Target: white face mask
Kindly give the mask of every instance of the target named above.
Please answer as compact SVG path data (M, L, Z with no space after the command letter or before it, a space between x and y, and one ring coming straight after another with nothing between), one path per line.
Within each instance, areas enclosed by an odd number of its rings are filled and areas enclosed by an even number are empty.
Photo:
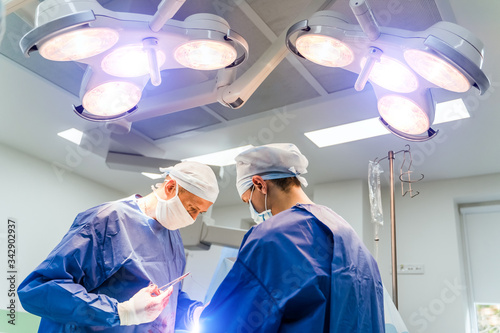
M195 220L191 216L187 211L183 205L178 195L178 185L177 183L176 192L174 197L168 200L161 199L153 188L153 192L158 200L156 207L156 220L166 228L170 230L176 230L193 224Z
M251 199L252 199L253 192L255 187L252 187L251 195L249 201L249 207L251 216L254 221L258 224L259 224L272 217L272 214L271 209L267 209L267 194L266 192L265 199L265 209L262 213L258 213L253 206Z

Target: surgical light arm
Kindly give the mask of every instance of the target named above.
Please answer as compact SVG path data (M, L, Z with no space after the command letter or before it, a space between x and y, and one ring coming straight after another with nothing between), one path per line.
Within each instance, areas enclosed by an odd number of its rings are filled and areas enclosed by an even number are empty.
M220 245L235 248L239 248L245 234L246 234L247 230L233 228L213 225L210 225L205 222L203 218L198 218L196 222L187 227L179 229L183 242L185 248L189 250L208 250L211 245Z
M244 73L230 85L218 88L218 100L221 104L234 109L242 107L262 83L288 54L288 51L285 42L284 43L287 32L285 29L260 58ZM336 0L311 0L308 6L305 7L304 11L300 13L296 20L301 20L308 17L318 10L333 4Z

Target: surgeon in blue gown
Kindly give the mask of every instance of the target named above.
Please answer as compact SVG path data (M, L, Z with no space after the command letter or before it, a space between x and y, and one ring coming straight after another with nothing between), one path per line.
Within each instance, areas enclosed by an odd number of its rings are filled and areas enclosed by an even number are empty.
M200 332L222 333L277 332L302 332L367 333L384 332L383 287L376 262L349 224L329 208L314 204L301 188L308 185L302 174L306 173L308 161L293 144L271 144L246 150L236 157L237 188L242 200L248 204L253 218L258 224L247 233L241 245L236 262L200 316Z
M39 332L144 332L151 333L162 332L173 333L175 328L185 329L190 327L194 318L199 317L202 303L190 300L186 293L182 292L178 284L164 292L159 292L158 288L182 275L185 267L185 255L182 241L178 229L193 223L199 213L206 211L216 199L218 192L217 180L213 172L208 166L194 162L184 162L163 170L166 180L145 197L137 195L121 200L105 203L78 214L67 234L48 256L19 286L18 294L24 309L41 317Z

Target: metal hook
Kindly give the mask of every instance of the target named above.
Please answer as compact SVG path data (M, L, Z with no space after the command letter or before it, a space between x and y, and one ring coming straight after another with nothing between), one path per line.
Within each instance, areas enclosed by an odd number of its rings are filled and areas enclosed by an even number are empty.
M401 183L401 188L402 196L405 196L409 192L411 199L419 194L419 192L412 189L411 184L420 181L424 178L424 174L421 174L421 178L417 180L412 180L411 178L411 174L413 171L411 170L412 162L412 158L409 145L405 145L409 147L408 148L407 150L403 151L403 161L400 168L400 174L399 178ZM408 167L405 172L403 170L406 162L407 156L408 154L409 159L409 163ZM408 184L408 188L405 192L404 185L405 183ZM403 179L404 176L407 176L407 179Z

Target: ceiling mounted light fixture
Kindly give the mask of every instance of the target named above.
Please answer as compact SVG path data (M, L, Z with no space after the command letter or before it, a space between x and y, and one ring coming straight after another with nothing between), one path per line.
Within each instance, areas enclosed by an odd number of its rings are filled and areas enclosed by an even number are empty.
M81 106L74 106L75 112L84 119L95 121L108 121L123 118L136 110L146 84L150 81L155 87L161 84L161 71L170 69L189 68L200 70L222 70L236 67L248 58L248 43L239 35L230 29L229 24L221 17L210 14L195 14L181 21L171 19L186 0L162 0L154 16L116 12L105 9L95 0L45 0L38 5L34 29L27 33L20 41L20 48L26 56L37 49L44 58L55 61L75 61L88 65L85 73L80 92Z
M342 14L332 11L320 11L311 16L310 19L298 22L290 27L287 33L286 42L288 49L297 56L324 66L340 67L358 74L354 88L360 92L370 80L378 101L378 108L382 124L395 135L410 141L426 141L438 133L430 127L433 123L436 103L431 96L430 89L444 89L461 94L474 86L482 94L489 88L490 82L481 69L483 60L483 43L464 27L448 22L439 22L424 31L417 32L387 27L379 27L366 0L350 0L350 6L359 24L351 24Z

